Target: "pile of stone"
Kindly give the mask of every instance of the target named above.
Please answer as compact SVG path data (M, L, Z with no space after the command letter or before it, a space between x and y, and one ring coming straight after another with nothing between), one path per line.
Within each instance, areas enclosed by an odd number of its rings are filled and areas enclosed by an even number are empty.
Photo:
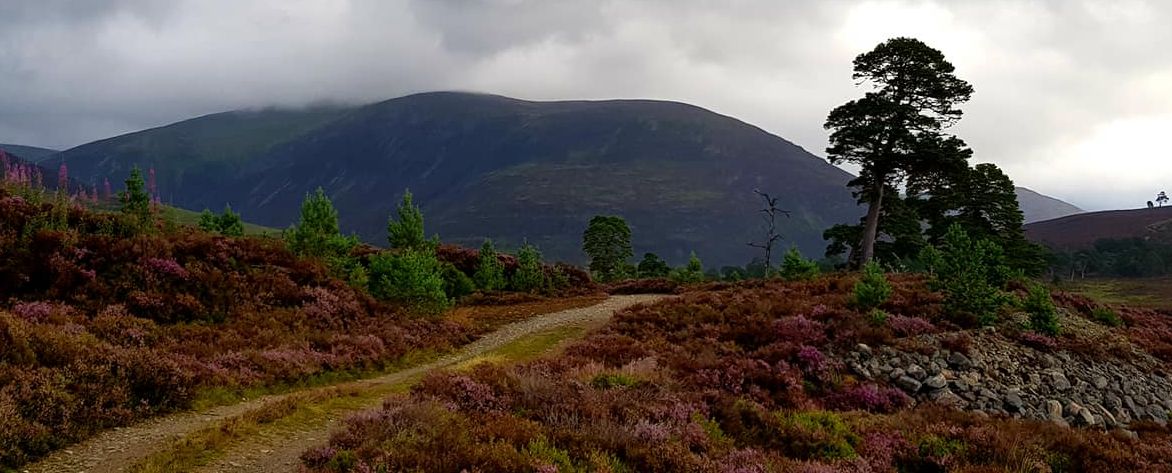
M1049 420L1062 425L1124 428L1134 420L1147 420L1166 425L1172 408L1172 380L1123 360L1089 360L1066 352L1046 353L1012 342L989 329L974 333L973 350L968 354L937 348L921 349L928 354L900 350L887 346L875 349L862 344L849 352L844 361L849 370L862 377L898 387L919 401L942 403L959 409L1028 419ZM925 347L940 347L934 337L926 336L919 340Z

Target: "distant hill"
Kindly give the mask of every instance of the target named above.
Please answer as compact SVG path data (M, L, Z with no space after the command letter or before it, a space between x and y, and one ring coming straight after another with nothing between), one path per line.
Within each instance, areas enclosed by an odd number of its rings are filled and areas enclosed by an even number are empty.
M552 258L583 263L579 240L588 220L594 214L619 214L631 223L637 255L651 250L678 264L694 249L708 266L742 265L760 253L745 243L762 238L755 187L778 196L780 206L794 213L779 223L787 245L794 244L809 256L820 256L825 246L820 233L831 224L857 221L862 212L844 185L852 176L790 142L741 121L682 103L642 100L534 102L498 96L461 93L423 93L348 110L239 112L219 114L89 144L61 153L73 174L91 179L121 179L133 165L156 167L164 200L186 209L219 208L228 201L251 222L283 229L295 220L303 195L320 185L335 199L345 231L353 231L369 242L384 243L386 222L404 188L410 188L426 213L429 232L439 233L444 240L474 246L489 237L513 249L528 239Z
M13 144L6 144L0 143L0 150L3 150L10 154L17 156L31 162L35 162L59 152L59 151L51 149Z
M135 164L143 169L155 168L158 185L163 199L181 206L191 203L194 195L205 194L217 189L240 172L243 164L256 157L264 154L277 144L283 143L334 120L351 110L345 107L324 106L300 109L269 109L236 111L213 114L155 128L90 143L64 151L51 159L67 162L71 174L83 181L100 182L104 177L115 183L122 182ZM205 204L218 211L226 202L212 193L196 210L201 210Z
M1059 249L1079 249L1091 247L1097 239L1141 238L1172 242L1172 206L1151 209L1119 210L1084 213L1026 225L1025 228L1028 239Z
M1016 193L1018 202L1025 218L1025 222L1029 223L1053 219L1086 212L1073 205L1055 198L1041 194L1024 187L1016 187Z

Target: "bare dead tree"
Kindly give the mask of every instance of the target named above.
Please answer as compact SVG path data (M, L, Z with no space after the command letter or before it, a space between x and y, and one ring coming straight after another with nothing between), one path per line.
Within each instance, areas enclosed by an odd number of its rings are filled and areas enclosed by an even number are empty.
M783 237L776 231L776 216L780 214L788 218L792 212L777 208L777 204L778 198L763 192L758 189L754 189L754 192L762 198L766 206L760 210L765 223L765 227L767 231L764 243L752 242L747 243L749 246L762 249L765 255L766 276L772 270L771 260L772 252L774 244Z

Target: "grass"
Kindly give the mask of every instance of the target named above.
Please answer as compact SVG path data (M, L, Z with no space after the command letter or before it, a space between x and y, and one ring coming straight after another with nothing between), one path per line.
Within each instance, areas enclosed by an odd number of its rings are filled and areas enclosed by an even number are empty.
M208 426L175 441L162 451L157 452L126 470L131 473L153 473L189 471L214 461L239 442L267 434L277 435L300 428L320 426L331 417L370 407L389 394L406 391L426 374L421 372L392 383L371 386L364 389L356 386L328 387L291 395L215 425ZM567 341L578 337L591 328L586 326L564 326L534 333L513 341L456 365L452 369L467 369L482 363L507 363L529 361L554 351ZM438 357L438 353L422 354L413 357L409 355L395 365L404 368L425 363ZM237 393L228 393L222 397L208 396L202 402L235 401ZM248 391L253 397L265 394L264 390ZM591 298L576 298L579 305Z
M1172 311L1172 278L1166 277L1159 278L1113 279L1090 279L1060 283L1060 288L1086 296L1103 303L1117 305L1129 305L1167 311Z
M179 224L185 226L198 226L201 212L168 206L166 212ZM243 222L244 235L261 236L267 236L280 237L282 230L250 223ZM215 209L217 213L223 209Z

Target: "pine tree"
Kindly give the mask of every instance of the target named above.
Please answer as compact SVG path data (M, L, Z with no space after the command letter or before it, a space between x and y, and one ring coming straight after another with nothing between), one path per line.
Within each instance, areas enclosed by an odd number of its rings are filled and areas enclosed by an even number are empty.
M323 189L319 187L312 193L307 195L301 207L300 217L297 225L286 232L287 244L293 252L305 256L332 258L344 257L357 242L354 238L341 236L337 211Z
M404 193L402 200L397 210L398 219L390 219L387 227L389 244L393 248L403 249L408 248L423 249L434 246L434 242L429 242L425 237L423 213L413 202L413 196L408 188Z
M479 289L486 292L492 292L504 289L505 285L504 269L491 240L486 239L481 248L479 254L478 266L473 276L474 281Z
M121 212L134 217L141 228L147 228L152 222L150 195L145 191L145 184L140 168L134 167L125 183L126 187L124 191L120 192L119 197L121 204Z
M516 290L524 292L536 291L545 288L547 284L543 266L541 253L535 246L525 243L521 248L517 254L519 266L513 277L513 286Z
M638 278L654 278L667 277L671 270L669 265L657 255L649 252L644 255L637 267Z
M603 282L612 281L621 277L628 259L634 255L631 245L631 232L625 220L617 216L599 216L591 219L583 235L583 249L590 259L589 268L596 278Z
M874 256L884 198L887 190L904 182L927 178L940 170L964 166L971 152L961 140L941 132L960 118L962 112L956 107L970 98L973 87L954 75L955 67L946 60L941 52L911 38L894 38L879 45L873 50L854 59L854 78L861 84L870 84L874 90L831 111L824 126L831 131L828 159L834 164L855 163L861 167L859 177L851 181L850 185L860 188L859 198L869 206L863 225L858 264L869 262Z

